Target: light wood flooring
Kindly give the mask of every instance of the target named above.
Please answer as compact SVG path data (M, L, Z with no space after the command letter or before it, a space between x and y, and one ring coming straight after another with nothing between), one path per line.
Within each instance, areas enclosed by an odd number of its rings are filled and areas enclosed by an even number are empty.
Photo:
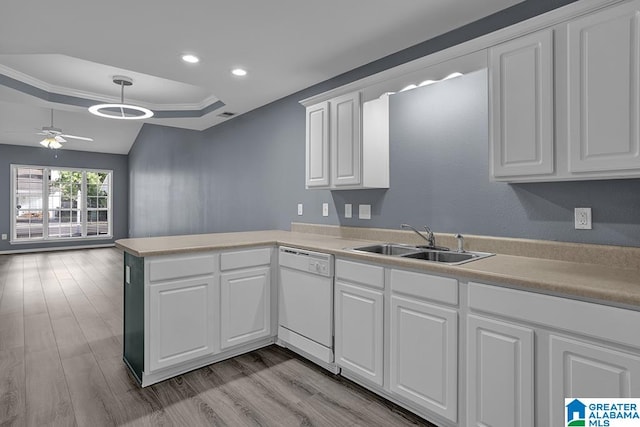
M111 426L115 425L150 426L381 426L431 425L423 420L384 400L341 377L331 375L287 350L272 346L194 371L143 389L139 388L126 369L122 360L122 253L114 248L77 251L65 251L18 255L0 255L0 426Z

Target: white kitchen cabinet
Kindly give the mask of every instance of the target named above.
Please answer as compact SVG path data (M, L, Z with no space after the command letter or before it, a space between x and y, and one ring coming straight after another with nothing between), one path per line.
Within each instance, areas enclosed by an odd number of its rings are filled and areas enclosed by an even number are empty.
M526 175L546 175L554 171L553 34L553 29L548 29L515 39L489 49L490 139L492 176L497 179Z
M458 283L457 279L397 269L390 269L388 275L391 292L388 324L390 349L388 363L390 391L415 404L427 411L435 413L453 422L457 422L458 412L458 310Z
M634 170L637 175L640 168L640 2L632 0L571 21L567 25L567 73L569 168L570 173L609 172Z
M330 182L329 171L329 108L329 102L323 102L306 109L306 188L321 187L328 187Z
M362 118L361 109L360 93L356 92L330 100L330 141L331 163L331 177L332 185L336 187L343 186L358 186L361 182L361 147L361 122Z
M384 325L383 312L384 296L383 290L384 284L384 269L381 267L347 261L337 260L335 268L336 272L334 305L335 325L335 357L337 365L345 371L351 372L368 381L379 386L383 386L383 363Z
M221 332L221 348L224 349L271 335L271 289L270 282L271 270L268 266L260 268L251 269L221 274L221 305L220 310L221 318L220 322Z
M214 302L214 295L216 291L216 283L212 274L201 278L185 279L149 285L149 371L151 372L212 354L218 349L215 341Z
M534 427L534 332L531 328L500 320L470 314L467 319L467 425L478 427Z
M549 396L552 410L550 420L562 419L564 408L564 398L576 397L595 398L640 397L640 354L636 353L627 353L614 348L555 334L550 336L550 358L551 362L549 374L550 391Z
M468 286L468 301L469 307L467 335L469 408L468 417L470 425L532 425L516 423L520 420L538 420L534 425L556 425L563 417L564 397L640 397L640 337L636 329L627 326L640 324L640 312L636 311L548 295L470 282ZM532 370L537 399L532 398ZM517 408L522 413L509 413L506 408ZM524 412L534 409L534 417Z
M489 49L490 97L490 142L491 178L497 181L518 182L640 178L640 48L640 0L634 0L617 4L570 20L550 28L509 41Z
M336 324L335 337L335 346L336 362L342 369L350 371L369 381L380 386L383 386L383 292L378 290L336 281L335 288L335 320Z
M271 263L272 248L255 249L221 253L220 297L220 326L221 348L224 350L231 347L260 339L272 335L272 300L271 277L272 272Z
M457 420L457 339L458 335L457 322L457 310L397 295L391 295L390 336L390 390L407 399L454 422Z
M362 103L360 92L354 92L306 107L306 188L343 189L384 188L389 187L388 120L388 96L385 95L378 99Z

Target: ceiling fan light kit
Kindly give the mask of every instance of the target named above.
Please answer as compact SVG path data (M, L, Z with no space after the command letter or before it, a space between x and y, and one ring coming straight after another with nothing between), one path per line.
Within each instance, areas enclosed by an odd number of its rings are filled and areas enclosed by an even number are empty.
M113 83L119 85L121 88L121 103L98 104L89 107L89 112L97 116L105 118L124 120L139 120L153 117L154 113L150 110L144 107L124 103L124 87L133 85L133 81L131 78L124 76L113 76Z
M58 149L62 147L62 144L54 137L49 137L40 141L40 145L44 146L46 148L54 149Z
M53 122L53 109L51 109L51 125L42 127L42 131L36 134L46 136L40 143L44 147L52 149L58 149L62 147L62 143L67 142L65 138L75 139L79 140L92 142L94 138L63 134L62 129L54 127Z

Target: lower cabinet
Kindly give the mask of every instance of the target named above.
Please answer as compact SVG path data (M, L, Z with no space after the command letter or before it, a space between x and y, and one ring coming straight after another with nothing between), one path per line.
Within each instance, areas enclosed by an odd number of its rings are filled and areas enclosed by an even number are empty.
M261 267L239 270L221 274L220 281L220 314L221 348L224 349L271 335L271 267Z
M272 289L272 247L259 247L226 252L207 251L181 254L162 255L142 258L125 253L123 359L143 387L175 376L192 369L219 361L245 351L274 343L275 320L272 316L275 289Z
M379 290L335 280L335 355L336 363L344 370L350 371L375 384L383 386L383 292Z
M564 398L578 397L591 398L603 397L611 398L640 397L640 353L633 354L600 345L594 342L583 341L563 336L552 334L550 338L550 367L549 374L551 413L551 420L562 419L564 408Z
M149 285L149 370L154 371L212 354L216 351L214 314L216 309L213 302L217 287L213 275L198 278L174 281Z
M560 426L564 419L564 398L595 398L640 397L640 336L632 325L640 325L640 311L631 310L554 296L471 282L468 286L467 344L468 426Z
M457 322L457 310L420 301L416 299L392 295L390 311L390 390L417 404L454 422L457 420L457 375L458 369L457 346L458 333Z
M467 412L467 425L477 427L534 427L534 331L530 328L503 321L470 314L467 319L467 377L468 381Z

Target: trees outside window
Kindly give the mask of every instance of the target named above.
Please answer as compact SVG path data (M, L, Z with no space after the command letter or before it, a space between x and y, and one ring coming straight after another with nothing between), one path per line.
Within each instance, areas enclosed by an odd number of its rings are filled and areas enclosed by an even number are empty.
M112 235L111 207L112 171L105 171L82 169L69 169L13 165L13 188L16 215L13 222L12 240L16 242L24 241L108 237Z

